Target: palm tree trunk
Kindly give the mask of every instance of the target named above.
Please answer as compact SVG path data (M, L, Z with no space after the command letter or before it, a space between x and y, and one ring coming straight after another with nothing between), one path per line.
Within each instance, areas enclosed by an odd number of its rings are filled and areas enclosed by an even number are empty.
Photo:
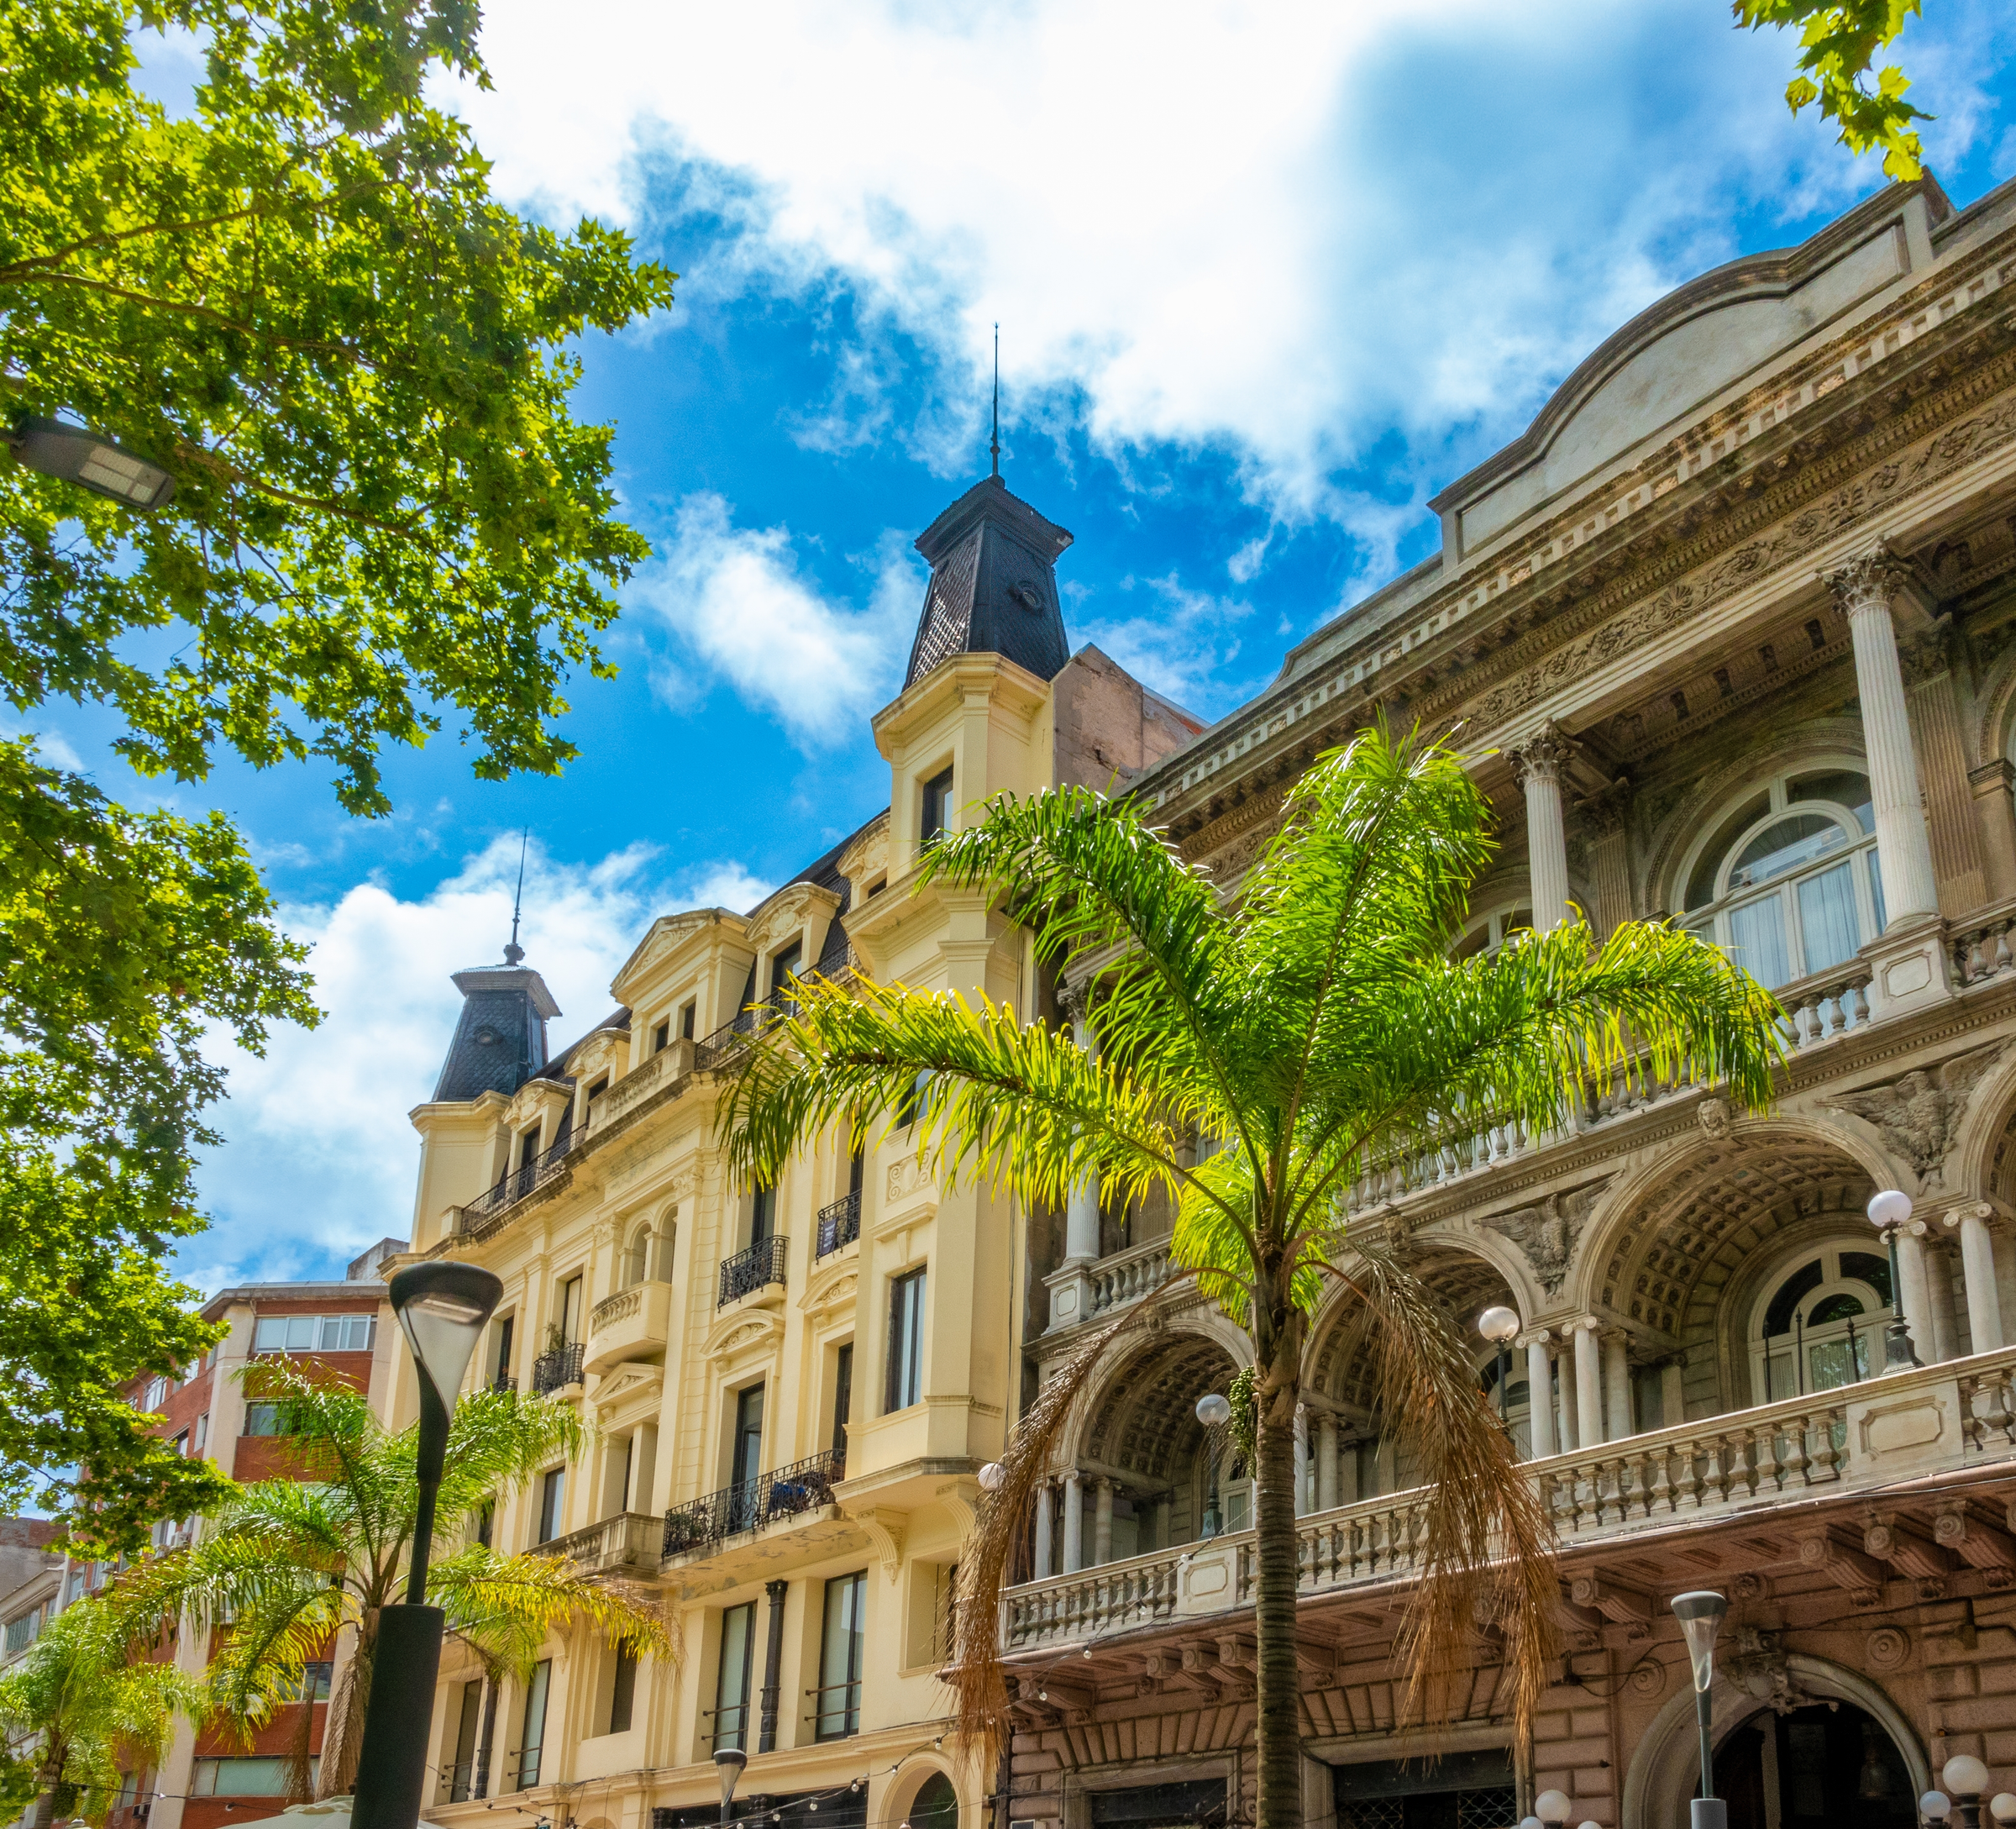
M378 1618L377 1608L372 1606L363 1610L354 1651L343 1669L328 1705L316 1791L318 1799L353 1795L360 1753L365 1711L370 1696Z
M1294 1485L1294 1428L1299 1393L1300 1325L1289 1295L1289 1280L1275 1266L1263 1275L1254 1311L1257 1355L1256 1635L1257 1653L1257 1829L1299 1829L1302 1821L1300 1704L1295 1621L1299 1561Z

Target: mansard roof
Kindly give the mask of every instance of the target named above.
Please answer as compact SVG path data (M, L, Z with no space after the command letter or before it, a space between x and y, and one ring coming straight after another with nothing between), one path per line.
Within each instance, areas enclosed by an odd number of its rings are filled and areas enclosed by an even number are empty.
M1069 658L1054 573L1055 560L1073 542L1074 536L1012 494L997 476L975 485L938 516L914 544L932 569L905 681L905 691L954 655L967 653L998 653L1042 680L1054 678Z

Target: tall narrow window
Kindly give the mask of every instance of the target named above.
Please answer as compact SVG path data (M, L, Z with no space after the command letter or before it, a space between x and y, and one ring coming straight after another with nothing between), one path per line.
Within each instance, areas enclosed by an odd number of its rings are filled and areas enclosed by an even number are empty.
M464 1682L459 1704L454 1759L450 1775L449 1802L468 1801L472 1794L472 1784L483 1685L481 1679Z
M834 1455L844 1458L847 1448L847 1426L851 1419L851 1394L853 1348L850 1342L839 1347L836 1353L835 1389L831 1448Z
M486 1548L493 1547L495 1523L495 1502L486 1502L478 1511L475 1534L476 1541Z
M671 1038L671 1023L669 1018L658 1023L654 1031L652 1052L654 1055L664 1050L669 1044Z
M732 1454L731 1483L739 1488L756 1480L761 1471L761 1447L764 1406L764 1386L759 1383L737 1393L736 1416Z
M690 1001L681 1006L679 1019L679 1032L681 1038L688 1040L696 1039L697 1001Z
M606 1731L612 1734L627 1732L632 1727L638 1665L634 1652L628 1646L617 1648L612 1678L609 1721Z
M584 1109L586 1123L591 1127L594 1123L597 1103L608 1091L610 1081L605 1075L588 1089Z
M518 1165L521 1169L527 1169L534 1164L539 1154L540 1130L535 1127L522 1133L519 1139Z
M562 1466L550 1469L543 1477L540 1488L540 1500L538 1520L538 1533L536 1542L541 1543L550 1542L560 1534L564 1510L565 1468Z
M714 1751L732 1748L746 1750L753 1649L755 1603L751 1601L723 1611L712 1744Z
M863 1191L864 1185L864 1150L858 1148L852 1153L849 1166L848 1194L858 1197Z
M795 1008L795 1001L792 993L793 981L802 967L802 943L795 941L774 955L771 966L769 998L773 1006L780 1008Z
M922 1268L892 1280L887 1388L885 1410L895 1412L921 1401L921 1364L926 1273Z
M949 766L923 784L920 843L921 846L929 844L948 830L953 783L953 770Z
M535 1790L541 1782L542 1755L550 1676L550 1660L542 1660L537 1664L527 1685L522 1732L518 1780L519 1790Z
M582 1278L577 1275L570 1279L562 1285L557 1322L563 1342L570 1345L579 1343L582 1301Z
M861 1679L864 1629L865 1574L858 1572L829 1580L826 1585L820 1685L817 1695L816 1736L821 1741L843 1737L858 1732Z
M774 1190L759 1185L753 1191L750 1227L750 1243L752 1247L764 1243L773 1235L775 1208Z
M496 1322L495 1331L496 1347L492 1369L492 1385L501 1389L512 1374L513 1368L513 1342L515 1316L507 1315Z

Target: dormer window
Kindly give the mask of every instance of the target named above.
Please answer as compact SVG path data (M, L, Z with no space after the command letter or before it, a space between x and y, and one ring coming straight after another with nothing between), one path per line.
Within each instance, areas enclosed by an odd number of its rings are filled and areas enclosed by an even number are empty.
M586 1094L585 1108L588 1123L591 1126L595 1121L596 1102L606 1093L609 1088L609 1078L605 1075L590 1087Z
M653 1036L652 1054L654 1055L664 1051L669 1044L671 1035L671 1021L668 1018L656 1024Z
M679 1017L679 1033L681 1038L690 1041L696 1038L697 1000L690 1000L681 1006Z
M521 1169L531 1166L539 1155L540 1127L535 1126L520 1134L518 1143L518 1165Z
M794 941L774 956L770 973L769 1001L777 1008L795 1007L795 1000L791 996L793 982L801 969L803 952L801 941Z
M920 847L927 846L944 833L948 828L954 775L953 768L948 766L923 784Z

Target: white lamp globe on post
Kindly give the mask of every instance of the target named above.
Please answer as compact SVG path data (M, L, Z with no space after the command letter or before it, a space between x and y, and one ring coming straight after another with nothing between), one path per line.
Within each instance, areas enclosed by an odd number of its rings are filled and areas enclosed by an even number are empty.
M1996 1795L1989 1802L1988 1808L1992 1818L1998 1826L2016 1825L2016 1794L2003 1792Z
M1932 1790L1922 1795L1919 1803L1919 1814L1924 1823L1934 1826L1945 1824L1951 1814L1952 1805L1950 1799L1942 1792Z
M1670 1606L1681 1626L1688 1648L1696 1699L1701 1772L1699 1796L1692 1804L1692 1829L1727 1829L1726 1801L1715 1797L1714 1787L1711 1689L1713 1682L1714 1644L1729 1605L1725 1596L1709 1590L1694 1590L1675 1597Z
M1886 1336L1885 1374L1919 1367L1904 1313L1898 1238L1901 1227L1911 1219L1914 1204L1908 1196L1895 1189L1879 1191L1870 1201L1866 1210L1868 1219L1882 1233L1887 1245L1893 1315Z
M353 1829L412 1829L420 1815L427 1769L426 1758L444 1622L442 1609L424 1603L434 1509L445 1461L450 1415L481 1333L504 1289L494 1273L474 1264L435 1260L407 1266L391 1280L387 1294L418 1369L420 1406L415 1469L417 1490L411 1566L405 1603L381 1608L372 1684L363 1733L351 1818Z
M1563 1829L1572 1810L1572 1801L1565 1793L1557 1790L1549 1790L1540 1794L1534 1800L1534 1812L1546 1829Z
M1520 1321L1515 1310L1501 1305L1488 1307L1479 1315L1476 1324L1480 1335L1497 1347L1497 1383L1501 1422L1509 1430L1509 1344L1520 1330Z
M1210 1432L1210 1489L1205 1511L1200 1527L1200 1538L1207 1541L1220 1534L1223 1528L1219 1487L1219 1464L1216 1435L1228 1422L1232 1414L1230 1400L1222 1394L1213 1392L1199 1398L1194 1411L1198 1421Z
M991 1493L1000 1490L1007 1478L1005 1468L999 1461L990 1461L982 1466L977 1475L978 1484L983 1490Z
M1950 1758L1941 1769L1940 1779L1945 1791L1952 1795L1959 1805L1963 1829L1980 1829L1982 1798L1987 1787L1990 1774L1984 1763L1972 1755L1961 1754Z

